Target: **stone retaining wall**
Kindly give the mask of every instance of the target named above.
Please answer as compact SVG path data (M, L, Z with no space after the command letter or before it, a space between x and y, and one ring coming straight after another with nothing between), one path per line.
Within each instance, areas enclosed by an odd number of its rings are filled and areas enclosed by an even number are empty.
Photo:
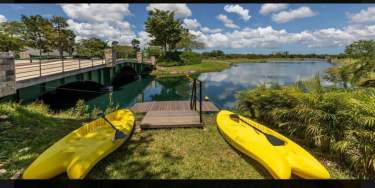
M4 52L0 52L0 97L11 95L16 93L15 70L15 64L14 57L12 53Z

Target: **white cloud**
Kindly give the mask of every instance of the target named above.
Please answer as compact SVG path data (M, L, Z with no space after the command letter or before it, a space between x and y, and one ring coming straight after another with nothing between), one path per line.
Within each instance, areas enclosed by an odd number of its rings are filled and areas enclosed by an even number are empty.
M309 31L303 31L295 33L291 33L284 29L278 30L275 29L270 26L266 27L250 28L246 28L230 32L218 33L205 33L201 31L191 31L191 33L195 34L198 38L200 40L206 44L208 48L230 48L234 49L243 48L266 48L270 49L283 47L285 45L293 44L311 48L330 47L343 47L354 41L362 39L375 39L375 25L371 25L363 26L358 25L354 26L348 26L340 29L336 28L331 28Z
M152 39L149 34L150 33L148 33L144 31L140 31L139 33L138 31L138 38L140 42L140 47L142 48L147 46L147 45Z
M128 21L124 20L125 16L131 15L128 4L62 4L60 5L63 10L71 19L66 20L70 29L73 30L76 35L76 40L86 39L95 37L104 40L113 41L117 41L123 44L130 44L131 40L138 37L134 31L133 32L132 26Z
M212 29L207 27L202 27L201 30L202 32L207 33L216 33L221 32L223 31L219 28Z
M5 22L7 22L7 18L3 15L0 15L0 23Z
M232 20L227 17L226 15L221 14L216 17L216 18L224 23L225 26L229 28L239 28L239 26L235 24Z
M317 15L317 13L313 11L308 7L307 6L303 6L301 7L293 10L283 11L272 15L272 20L277 23L284 23L292 21L296 19L311 17Z
M98 23L100 22L94 23L83 23L77 22L71 19L68 19L67 22L69 24L69 28L74 31L74 32L77 36L77 40L85 39L95 37L105 40L116 41L118 41L123 44L130 44L131 40L136 37L136 36L132 30L130 25L128 22L124 21L114 22L115 23L104 22Z
M185 18L183 21L183 26L188 29L190 30L195 29L201 26L199 22L195 19L189 19Z
M278 4L268 3L269 4L265 3L267 4L263 4L260 9L260 13L263 15L266 15L270 13L279 12L279 11L287 9L288 5L289 4L281 4L283 3Z
M350 13L347 15L350 21L350 22L355 23L375 22L375 7L368 7L367 10L361 10L360 12L352 14L353 13Z
M243 20L247 21L252 17L249 15L249 11L248 9L244 9L244 8L237 4L235 5L226 5L224 8L225 11L229 13L235 13L239 15L240 15Z
M124 20L123 19L124 16L131 15L128 4L61 4L61 6L64 12L71 18L78 20L80 20L92 22L108 22Z
M156 4L149 4L146 8L147 11L150 11L154 9L157 9L166 11L166 10L170 11L174 11L177 18L178 17L187 17L192 15L192 13L188 6L185 4L158 4L154 3Z

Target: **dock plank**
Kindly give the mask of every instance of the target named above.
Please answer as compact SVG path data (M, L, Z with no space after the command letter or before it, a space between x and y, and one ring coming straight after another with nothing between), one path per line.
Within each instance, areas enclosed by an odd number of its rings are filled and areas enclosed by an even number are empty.
M191 111L190 106L190 101L154 101L150 102L136 103L132 108L131 106L131 110L137 113L146 113L150 111ZM203 101L202 106L202 112L216 112L220 110L216 107L216 105L209 101ZM199 107L199 103L197 103L197 110Z
M140 126L142 129L163 128L172 128L193 127L203 127L203 125L200 121L199 117L199 113L195 111L148 111L142 120Z

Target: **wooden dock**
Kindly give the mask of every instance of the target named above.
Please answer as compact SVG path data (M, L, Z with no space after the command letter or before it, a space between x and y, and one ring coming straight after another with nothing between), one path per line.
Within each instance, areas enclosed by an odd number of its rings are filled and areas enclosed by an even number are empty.
M142 129L153 128L175 128L196 127L203 127L203 125L200 121L199 114L197 111L149 111L145 116L141 122L141 125L140 125Z
M131 109L132 111L138 113L146 113L150 111L191 111L190 106L190 101L154 101L150 102L136 103ZM211 102L209 101L203 101L202 106L202 112L216 112L220 110ZM196 105L198 109L199 107L199 103L198 101Z
M158 128L169 128L204 127L200 120L200 115L198 111L190 109L190 101L154 101L150 102L136 103L131 109L132 111L138 113L146 113L141 122L139 126L143 129ZM213 103L205 100L202 104L202 112L215 112L220 111ZM199 108L199 102L196 107Z

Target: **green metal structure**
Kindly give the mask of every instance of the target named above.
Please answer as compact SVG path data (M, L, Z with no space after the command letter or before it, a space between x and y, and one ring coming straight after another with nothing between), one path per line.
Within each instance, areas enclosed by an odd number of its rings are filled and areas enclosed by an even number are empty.
M112 82L118 74L120 74L124 71L129 72L129 71L138 76L148 75L153 69L153 65L144 63L138 63L134 61L128 60L124 60L118 59L115 64L109 67L105 67L98 69L93 70L89 70L85 72L53 80L23 88L19 88L14 96L10 96L10 98L23 102L29 102L34 100L46 93L54 90L57 88L70 83L77 82L89 81L97 83L103 86L103 88L109 88L112 86Z

